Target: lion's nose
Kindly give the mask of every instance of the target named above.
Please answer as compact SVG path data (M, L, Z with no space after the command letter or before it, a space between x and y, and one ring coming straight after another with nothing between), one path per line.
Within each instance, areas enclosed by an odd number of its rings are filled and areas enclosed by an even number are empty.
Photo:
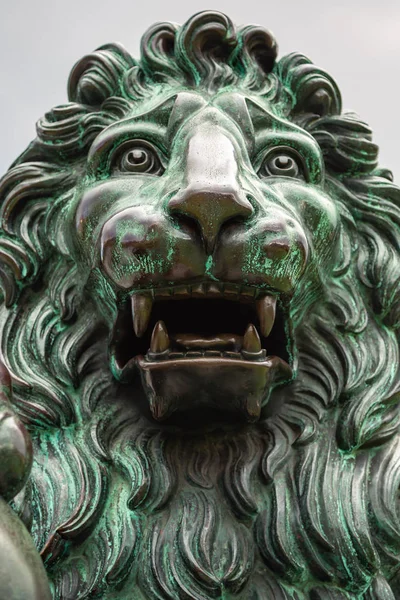
M237 154L239 150L235 148L231 139L215 124L208 123L194 131L187 145L184 159L186 163L184 175L185 184L168 203L168 211L178 220L190 221L191 227L199 229L207 252L211 255L221 229L225 223L249 218L253 211L253 207L241 189L238 174Z
M191 220L200 230L207 253L211 254L213 250L220 231L222 227L225 223L240 219L241 220L248 218L252 214L253 209L249 201L238 190L219 187L215 185L211 189L207 189L195 186L189 186L183 190L169 202L169 210L178 220L183 217Z

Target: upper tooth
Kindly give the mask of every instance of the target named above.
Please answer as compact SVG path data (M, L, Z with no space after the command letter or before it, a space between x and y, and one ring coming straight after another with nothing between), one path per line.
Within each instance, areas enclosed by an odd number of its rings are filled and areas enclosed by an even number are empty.
M200 284L193 285L192 288L192 296L196 297L200 296L204 296L205 292L206 292L205 285L204 283L198 283Z
M172 293L176 296L181 297L188 297L191 295L190 288L189 286L177 286L179 287L175 287L172 289Z
M259 353L261 350L261 344L259 336L257 330L253 324L249 324L246 330L243 340L243 344L242 349L247 352L252 353Z
M239 289L237 285L233 284L224 284L224 295L228 298L232 299L236 299L237 298L239 293Z
M158 288L154 289L154 295L163 299L166 298L170 298L172 291L170 288Z
M143 293L141 294L138 293L131 296L131 301L133 324L134 331L137 337L142 337L146 330L148 325L151 314L153 300L150 294Z
M240 296L244 297L245 298L250 299L254 298L256 292L256 288L244 287L240 290Z
M170 345L170 341L166 327L163 321L158 321L155 326L153 330L150 345L150 351L154 353L160 353L164 352L168 349Z
M264 337L268 337L271 331L274 324L276 311L276 297L264 295L256 301L257 311L260 324L260 329L261 333Z
M207 287L207 291L208 295L215 295L219 296L221 294L221 290L219 285L215 283L209 283Z

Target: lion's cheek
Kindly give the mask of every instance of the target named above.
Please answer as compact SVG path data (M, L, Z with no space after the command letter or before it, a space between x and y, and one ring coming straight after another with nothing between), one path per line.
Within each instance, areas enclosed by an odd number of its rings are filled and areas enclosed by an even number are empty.
M330 197L325 194L321 188L309 186L305 186L303 189L293 194L288 190L285 195L287 199L291 204L303 226L307 237L314 250L314 258L323 257L333 254L334 248L334 242L337 237L340 222L338 211L335 204Z
M154 180L145 181L140 177L124 178L111 178L101 182L96 182L92 185L84 188L76 198L76 206L74 219L76 232L80 241L90 249L98 237L102 226L116 214L127 208L139 206L150 206L155 203L154 198L158 198L158 194L153 190Z
M272 288L284 292L292 292L307 265L309 254L309 243L301 223L292 218L283 210L276 208L267 216L260 219L249 229L244 228L240 231L227 229L221 237L221 243L217 250L215 262L216 269L215 275L222 280L228 272L232 280L241 280L250 285Z
M100 237L100 257L101 268L106 275L110 279L120 288L127 290L137 287L153 286L169 280L176 281L197 277L204 274L205 264L204 254L185 232L173 227L166 217L156 210L149 207L136 206L122 211L115 215L104 224Z

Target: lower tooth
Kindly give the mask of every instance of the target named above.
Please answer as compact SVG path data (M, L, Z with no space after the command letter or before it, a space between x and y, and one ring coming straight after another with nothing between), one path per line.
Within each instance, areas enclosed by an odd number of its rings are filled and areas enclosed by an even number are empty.
M165 325L163 321L158 321L155 326L153 330L150 345L150 351L155 354L162 353L168 350L170 346L170 342L167 330Z
M237 352L233 352L227 351L223 353L226 358L231 358L238 359L240 358L240 354Z
M242 355L244 359L251 360L259 360L265 358L266 352L261 347L260 337L259 336L257 330L253 324L249 324L246 330L245 334L243 338Z
M255 354L261 352L261 344L259 336L257 330L253 324L249 324L246 330L243 340L243 350L247 352Z
M178 352L171 352L168 357L170 360L184 358L184 353Z
M251 353L247 352L244 350L242 350L241 355L241 357L249 361L262 361L266 359L266 351L267 350L263 349L258 353Z

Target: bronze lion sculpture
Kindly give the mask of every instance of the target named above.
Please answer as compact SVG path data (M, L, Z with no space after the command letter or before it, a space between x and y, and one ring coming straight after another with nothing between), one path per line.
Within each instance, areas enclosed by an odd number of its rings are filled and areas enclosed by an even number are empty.
M54 599L190 600L392 600L400 597L399 431L400 193L387 170L379 168L370 128L354 114L342 111L340 92L331 77L298 52L278 59L274 36L259 26L236 27L221 13L203 12L181 25L158 23L143 36L139 62L117 43L103 46L74 65L69 82L69 102L50 111L37 124L37 137L2 179L0 248L2 388L1 492L28 530L42 558Z

